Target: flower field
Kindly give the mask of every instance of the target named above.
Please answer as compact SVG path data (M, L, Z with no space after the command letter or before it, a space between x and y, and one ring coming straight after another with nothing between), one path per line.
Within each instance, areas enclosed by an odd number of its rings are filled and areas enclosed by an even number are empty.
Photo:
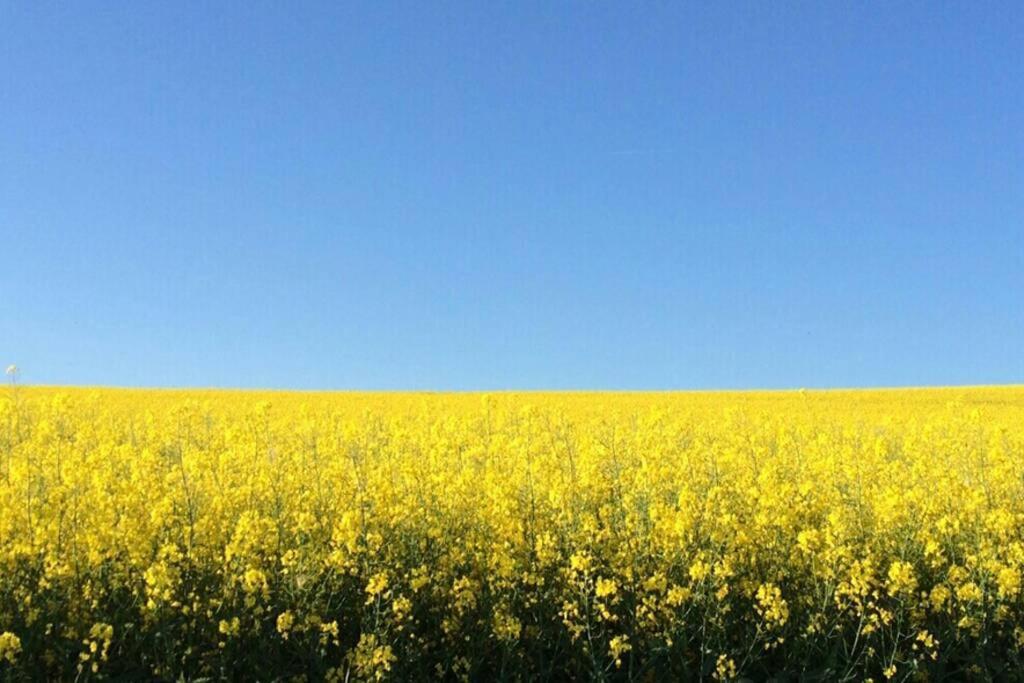
M1015 679L1024 663L1024 388L702 393L396 394L10 388L0 398L0 680L179 679L399 680L468 679L762 680L774 675L821 680Z

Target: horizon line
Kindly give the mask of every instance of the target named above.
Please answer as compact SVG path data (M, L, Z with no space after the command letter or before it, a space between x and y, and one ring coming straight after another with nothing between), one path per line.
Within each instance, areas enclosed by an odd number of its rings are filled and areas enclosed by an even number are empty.
M209 392L294 393L399 394L590 394L594 393L617 394L750 393L772 393L882 391L996 389L1024 389L1024 383L972 384L873 385L837 386L820 387L808 386L720 388L522 388L427 389L423 388L388 389L374 388L300 388L244 386L147 385L91 384L29 384L20 383L8 384L8 388L56 390L151 391L182 392L194 391Z

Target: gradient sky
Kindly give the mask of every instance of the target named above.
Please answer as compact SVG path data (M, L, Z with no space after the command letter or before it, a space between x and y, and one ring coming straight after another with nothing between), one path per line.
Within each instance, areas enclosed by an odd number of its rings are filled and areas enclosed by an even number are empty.
M1024 382L1024 7L1019 3L412 3L246 3L1 3L0 19L0 364L18 363L25 383L383 389L603 388L630 389L871 386Z

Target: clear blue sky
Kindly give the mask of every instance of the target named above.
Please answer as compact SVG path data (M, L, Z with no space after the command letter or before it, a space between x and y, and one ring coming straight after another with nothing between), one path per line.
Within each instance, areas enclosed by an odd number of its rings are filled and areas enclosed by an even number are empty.
M21 3L0 4L0 363L19 363L25 383L393 389L810 387L1024 382L1024 6L998 3L280 3Z

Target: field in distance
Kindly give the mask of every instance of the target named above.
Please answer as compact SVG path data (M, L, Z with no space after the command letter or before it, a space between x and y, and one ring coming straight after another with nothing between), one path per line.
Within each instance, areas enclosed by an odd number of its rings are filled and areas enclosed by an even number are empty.
M1024 387L775 392L396 394L11 387L0 393L0 680L99 678L376 680L445 679L762 679L776 674L832 680L1011 678L1021 670L1024 641Z

